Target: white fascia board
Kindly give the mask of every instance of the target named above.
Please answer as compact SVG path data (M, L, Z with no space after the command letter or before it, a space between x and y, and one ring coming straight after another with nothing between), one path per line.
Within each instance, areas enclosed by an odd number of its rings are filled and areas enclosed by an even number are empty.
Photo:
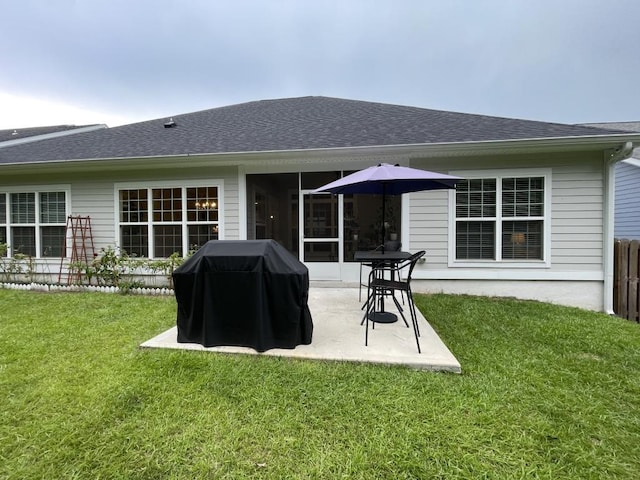
M522 153L542 151L564 151L598 149L615 149L629 142L635 142L640 143L640 133L590 136L525 139L465 142L410 144L352 147L342 147L307 150L295 150L252 152L236 152L216 154L194 154L189 157L206 156L237 156L244 157L244 161L254 159L258 161L265 158L275 158L284 159L292 157L298 160L302 159L309 160L342 156L362 157L374 155L385 155L458 156L501 153Z
M628 142L640 143L640 133L601 136L544 138L536 139L441 143L328 148L320 149L279 150L269 151L235 152L161 155L153 155L138 157L122 157L70 159L48 161L11 163L0 164L0 169L21 171L32 167L50 165L58 171L61 164L75 170L120 168L143 168L150 165L149 160L154 159L153 169L174 167L176 158L189 158L189 166L209 165L214 164L230 166L261 164L265 160L273 159L284 163L293 162L297 164L318 162L334 160L338 157L367 158L374 156L437 157L444 157L552 151L574 151L594 149L616 149Z
M0 148L35 142L60 137L81 133L83 133L107 128L107 125L103 124L99 124L71 129L62 131L39 135L37 135L0 142Z

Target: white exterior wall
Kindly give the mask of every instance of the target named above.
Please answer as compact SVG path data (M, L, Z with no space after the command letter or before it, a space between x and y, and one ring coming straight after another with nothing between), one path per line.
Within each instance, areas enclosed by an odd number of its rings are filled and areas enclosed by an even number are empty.
M13 177L11 183L5 182L7 186L14 188L20 185L28 185L32 187L42 185L43 190L49 185L66 185L70 186L69 215L80 216L89 216L91 220L91 229L95 252L99 253L101 248L114 247L116 240L116 194L115 185L119 183L138 184L141 189L150 183L165 182L194 182L201 183L206 180L221 181L224 210L221 214L221 239L239 239L238 180L237 167L227 167L200 169L159 169L152 171L112 171L93 174L62 174L38 175L37 179L31 176ZM60 259L38 259L38 271L52 275L49 281L56 281L60 267ZM0 181L0 190L4 184Z
M418 168L454 174L458 171L474 171L481 175L490 175L490 170L526 171L541 170L549 173L551 206L546 225L550 230L549 262L515 267L507 262L497 265L482 265L474 268L450 266L449 249L450 218L449 213L449 190L416 192L403 197L403 249L414 251L427 250L426 263L417 265L414 275L416 291L458 293L513 297L538 300L602 311L604 304L604 269L603 262L604 228L604 165L602 152L585 152L580 153L552 154L504 155L477 157L411 159L407 157L371 158L364 164L347 159L325 160L322 165L293 165L278 161L278 168L262 164L250 172L274 171L293 172L300 170L360 169L380 162L399 163ZM357 265L345 263L343 267L343 281L356 282L359 276Z
M76 216L90 216L91 228L94 244L95 251L99 252L101 248L105 248L108 246L114 246L114 214L113 210L114 200L114 195L113 182L109 181L95 181L81 182L72 182L71 187L71 210L70 214Z
M514 298L552 303L559 305L572 306L595 311L603 311L603 282L591 281L523 281L473 280L414 280L412 284L412 291L423 293L442 293Z
M91 216L92 232L96 251L108 246L114 246L116 234L116 216L118 212L114 210L117 195L115 186L120 183L135 184L142 188L151 183L155 184L165 182L176 183L182 183L186 186L192 183L200 184L208 180L215 181L222 181L222 199L224 203L221 219L221 239L239 239L238 182L237 168L233 167L209 168L204 172L200 169L161 170L149 175L149 172L129 172L125 175L106 175L99 180L78 178L71 182L72 199L72 215Z
M604 165L601 151L584 153L509 155L412 159L398 155L373 157L325 158L321 161L276 159L255 161L240 168L234 166L189 168L166 168L123 171L111 170L99 173L76 175L53 174L39 181L43 184L69 184L71 188L71 214L91 216L96 251L103 247L114 245L116 221L114 184L141 184L162 182L219 180L223 182L222 239L244 239L246 220L243 173L288 172L341 169L360 169L382 161L449 173L464 171L490 175L490 170L496 170L541 169L549 172L552 202L550 216L546 224L550 229L551 246L548 263L522 267L507 264L478 266L473 268L450 266L449 239L450 226L449 191L417 192L403 197L403 250L427 250L426 262L417 266L415 273L416 291L463 293L536 299L597 310L603 310L603 245ZM342 267L342 281L356 281L359 273L357 264L345 263ZM34 184L33 177L12 178L12 184ZM177 159L178 165L186 159Z
M602 163L595 162L591 164L563 165L553 169L553 203L551 225L552 241L551 270L558 272L582 271L603 272L604 212L604 180Z
M456 267L448 248L451 217L449 211L449 191L415 192L410 197L410 251L427 250L426 263L417 266L414 275L417 291L477 294L534 299L602 311L604 303L603 283L604 279L603 253L604 237L603 221L604 215L604 171L602 153L577 154L530 155L515 157L483 157L459 159L436 163L430 160L412 161L411 166L455 174L459 171L476 171L480 175L491 176L491 170L504 170L506 166L517 175L519 169L549 169L551 179L551 212L546 224L550 230L551 246L549 263L513 266L508 263L471 267Z

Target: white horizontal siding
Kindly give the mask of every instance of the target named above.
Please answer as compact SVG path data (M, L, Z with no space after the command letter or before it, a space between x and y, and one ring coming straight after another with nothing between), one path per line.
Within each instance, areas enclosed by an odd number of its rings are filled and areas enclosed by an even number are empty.
M581 155L573 155L573 162L567 161L553 169L552 181L551 266L552 270L582 270L601 271L603 267L603 240L604 196L603 163L600 156L596 155L586 158Z
M83 177L72 179L71 186L71 207L73 215L91 216L92 232L96 251L114 245L116 236L115 228L117 212L114 211L115 205L115 183L140 183L141 189L151 182L172 182L184 180L186 186L191 182L201 182L206 179L223 180L224 220L224 239L237 239L239 234L239 222L238 189L237 171L235 167L228 167L218 169L209 169L205 172L187 169L162 171L151 174L144 172L129 173L125 176L121 175L108 174L100 181Z
M504 297L512 297L542 301L597 311L601 311L604 299L601 281L543 281L539 280L533 281L527 281L517 280L508 282L491 280L438 280L419 280L412 282L412 288L414 292L464 294Z
M237 169L233 168L219 171L219 174L224 181L224 239L229 240L236 240L240 239L240 234L239 187Z
M449 226L448 213L448 190L436 191L417 192L410 194L410 231L409 244L412 251L425 250L427 259L426 264L429 268L439 269L446 268L448 260L448 230Z
M106 248L114 245L115 232L114 231L115 216L114 209L114 190L112 182L79 181L71 184L71 214L75 216L90 216L91 228L95 251L99 252L101 248Z
M602 274L603 222L604 187L602 153L568 154L476 157L412 160L410 166L447 173L457 170L468 170L480 172L492 169L513 169L515 175L519 169L545 168L551 170L551 186L552 200L551 217L547 225L551 232L550 268L530 267L528 271L535 271L537 281L546 279L545 275L558 279L566 274L580 277L582 272L592 280ZM143 187L147 182L214 179L224 181L224 239L235 239L240 237L240 192L236 167L207 167L199 169L178 168L119 172L104 172L98 175L71 178L67 175L53 175L40 183L71 184L72 213L76 215L91 215L96 248L113 244L115 236L114 184L139 182ZM491 269L480 266L472 268L448 268L448 251L449 229L448 191L416 192L407 196L409 209L404 214L407 221L403 228L403 242L410 251L427 250L426 263L418 268L419 273L436 275L443 271L448 279L489 278L497 272L511 278L518 275L519 271L507 262ZM317 165L291 165L278 165L278 171L294 171L298 169L316 169ZM33 179L24 178L24 184L33 184ZM508 295L509 279L504 284ZM257 169L269 169L261 164ZM343 167L354 163L344 162ZM328 163L321 170L334 164Z
M459 170L482 171L486 169L500 169L516 167L529 168L550 168L552 201L551 216L547 224L551 231L550 272L603 272L603 217L604 192L602 153L530 155L516 157L468 158L437 162L432 160L412 161L413 167L444 172ZM449 228L448 191L412 193L410 199L410 247L413 251L423 249L427 251L427 262L422 268L428 270L442 270L448 268L448 234ZM500 268L508 269L513 268L506 262ZM461 278L466 274L461 268ZM519 172L514 168L514 175Z

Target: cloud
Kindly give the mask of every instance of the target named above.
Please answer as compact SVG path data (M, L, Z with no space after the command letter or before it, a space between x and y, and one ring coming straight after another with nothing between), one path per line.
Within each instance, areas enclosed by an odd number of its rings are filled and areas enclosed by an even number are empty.
M23 96L7 94L0 92L0 104L4 113L0 120L0 129L7 129L40 126L65 125L80 125L105 124L112 126L127 124L135 119L114 115L106 115L102 112L80 108L76 106L54 101ZM140 118L137 120L144 120L147 118Z
M70 0L64 1L24 0L4 5L0 23L0 51L3 61L0 90L13 95L41 98L115 116L138 118L145 114L152 118L251 100L306 95L327 95L494 115L568 122L627 119L640 109L635 81L640 75L640 31L621 22L640 14L640 4L634 0L539 0L535 2L491 0L465 1L407 0L400 2L389 0L246 1L164 0Z

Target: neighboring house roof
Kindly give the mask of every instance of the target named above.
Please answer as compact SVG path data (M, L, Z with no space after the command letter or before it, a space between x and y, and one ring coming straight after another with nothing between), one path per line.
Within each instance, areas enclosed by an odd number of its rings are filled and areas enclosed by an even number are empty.
M619 130L599 129L588 126L559 124L434 110L412 107L326 97L302 97L296 98L257 101L207 110L69 136L47 141L0 149L0 164L7 164L72 160L253 152L327 149L338 148L406 145L444 144L514 140L593 137L625 134Z
M623 131L634 132L640 132L640 121L633 122L617 122L595 123L583 124L589 126L600 128L610 128ZM640 147L636 147L633 152L630 158L623 161L633 164L635 166L640 166Z
M612 129L624 131L635 132L640 132L640 121L636 121L632 122L614 122L592 123L587 123L582 125L595 127L599 128Z
M0 130L0 148L58 137L106 128L105 124L95 124L82 126L70 125L47 126L9 129Z
M18 138L24 138L68 130L77 127L70 125L61 125L57 126L52 126L38 127L24 128L0 130L0 143Z

